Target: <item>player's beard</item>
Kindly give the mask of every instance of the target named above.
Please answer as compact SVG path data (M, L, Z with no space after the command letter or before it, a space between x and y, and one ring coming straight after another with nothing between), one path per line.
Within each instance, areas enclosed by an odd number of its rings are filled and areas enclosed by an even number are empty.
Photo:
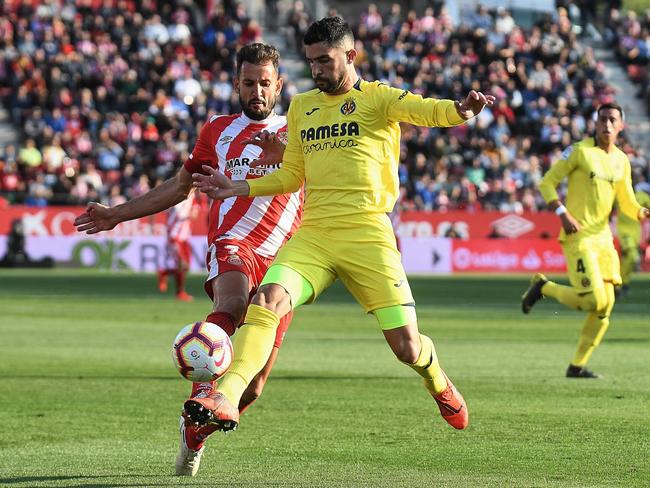
M338 91L343 84L345 79L345 73L341 73L338 79L333 80L323 77L318 77L313 80L316 82L318 88L323 92L328 93L333 93Z
M253 108L249 105L251 101L250 99L246 104L239 94L239 100L242 110L247 117L253 120L257 120L257 121L266 119L272 112L276 103L277 98L274 94L268 102L264 100L264 104L262 108L258 110Z

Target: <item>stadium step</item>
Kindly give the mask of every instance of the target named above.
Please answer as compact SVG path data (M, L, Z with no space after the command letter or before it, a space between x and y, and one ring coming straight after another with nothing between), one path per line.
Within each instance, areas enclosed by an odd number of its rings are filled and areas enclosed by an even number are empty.
M10 121L9 113L4 107L0 105L0 147L4 147L5 145L12 144L17 145L20 139L19 134Z
M615 90L616 101L622 106L625 112L626 120L626 132L630 140L634 142L635 146L640 146L646 154L650 154L650 138L646 137L650 130L650 120L646 114L644 104L640 102L636 95L638 91L637 87L630 81L625 71L616 60L614 53L611 47L597 45L597 43L593 43L594 54L596 59L604 63L605 75L607 81Z

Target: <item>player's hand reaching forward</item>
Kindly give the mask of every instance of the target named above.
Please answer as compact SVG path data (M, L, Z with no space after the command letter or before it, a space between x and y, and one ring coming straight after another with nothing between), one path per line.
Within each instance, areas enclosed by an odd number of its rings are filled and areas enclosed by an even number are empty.
M234 186L232 181L227 177L214 168L208 165L203 165L202 168L206 173L196 173L192 174L193 186L210 197L217 200L222 200L230 197L235 196Z
M90 202L87 207L84 213L80 215L75 219L74 224L78 232L85 232L88 234L95 234L104 231L112 230L120 221L115 217L113 208L94 202Z
M650 209L646 208L642 208L639 213L640 219L650 219Z
M262 152L259 158L248 165L252 167L275 164L282 162L285 146L285 145L278 137L276 133L272 133L266 130L262 130L254 133L251 137L243 142L243 144L249 144L257 146L261 148Z
M463 102L456 101L455 105L458 113L465 121L479 114L486 105L489 106L494 105L495 97L491 95L486 95L481 92L471 90Z

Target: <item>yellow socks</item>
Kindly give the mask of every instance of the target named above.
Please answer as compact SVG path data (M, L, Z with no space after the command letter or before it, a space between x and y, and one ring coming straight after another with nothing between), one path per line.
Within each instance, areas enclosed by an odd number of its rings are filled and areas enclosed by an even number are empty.
M246 388L258 372L262 370L271 353L280 319L275 313L261 306L251 304L248 308L244 323L235 334L233 343L234 355L232 365L219 384L218 389L234 405L238 405L241 397Z
M595 349L600 343L609 325L609 321L608 317L601 319L596 312L590 312L587 317L582 329L577 349L571 364L575 366L584 367Z
M564 305L577 310L591 311L595 310L596 305L593 292L579 294L575 288L568 286L560 285L549 280L541 289L543 295L553 298Z
M575 366L584 367L595 349L601 342L609 326L609 317L613 309L615 300L614 291L614 286L610 283L605 283L605 289L607 296L607 306L605 310L601 312L591 312L588 314L582 330L577 349L571 364Z
M420 334L421 346L421 351L415 363L411 364L405 363L417 372L424 380L425 387L434 395L441 393L447 386L447 381L440 367L433 343L429 337Z

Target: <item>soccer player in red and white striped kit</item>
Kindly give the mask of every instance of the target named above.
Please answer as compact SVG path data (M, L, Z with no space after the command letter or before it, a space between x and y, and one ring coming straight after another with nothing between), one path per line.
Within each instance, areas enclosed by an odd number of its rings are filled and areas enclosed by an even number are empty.
M190 267L192 255L191 245L189 241L192 233L192 222L196 216L198 208L198 200L195 192L191 192L186 199L167 210L167 236L166 251L164 259L164 266L158 270L158 287L160 292L165 293L168 288L168 276L173 275L176 287L176 298L182 301L193 301L193 297L185 291L185 279Z
M146 216L165 210L186 199L193 189L192 173L203 172L202 165L209 165L234 180L258 178L279 169L281 163L250 167L260 156L261 148L246 143L254 133L265 130L281 140L286 133L286 118L275 114L273 109L280 94L283 82L278 73L279 53L273 46L257 43L245 46L237 53L237 75L235 83L243 113L213 116L203 127L192 153L176 175L144 195L112 208L94 202L74 221L78 231L92 234L112 229L121 222ZM205 319L218 325L231 335L242 322L248 305L274 256L300 224L303 195L302 189L295 193L266 197L235 197L211 204L209 216L208 254L206 258L208 273L205 289L214 302L213 311ZM215 429L211 426L196 428L180 418L181 441L176 463L176 475L194 476L198 470L206 438ZM266 364L246 390L238 406L241 413L261 394L292 316L287 316L278 328L272 352ZM209 394L214 387L213 383L193 383L191 398Z

